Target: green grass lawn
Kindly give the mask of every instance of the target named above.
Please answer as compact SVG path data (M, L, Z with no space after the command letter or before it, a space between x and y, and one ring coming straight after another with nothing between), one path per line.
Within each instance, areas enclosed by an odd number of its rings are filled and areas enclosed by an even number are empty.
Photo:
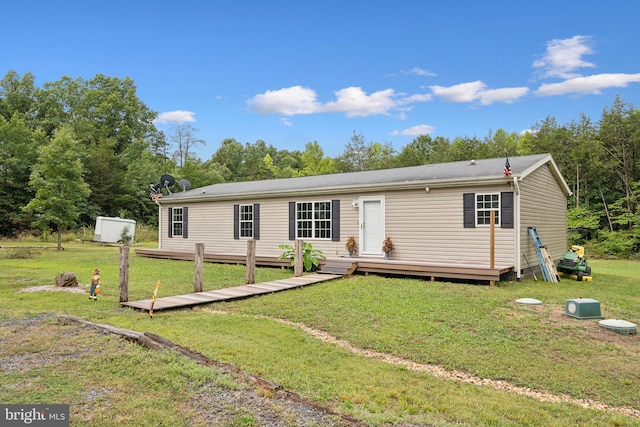
M597 410L588 410L572 404L546 402L503 391L435 377L353 354L267 317L302 323L360 347L399 356L421 364L432 364L555 394L640 410L640 336L620 336L600 328L595 320L578 320L563 316L566 299L582 297L600 300L603 316L640 323L639 262L592 260L594 282L563 281L557 285L529 279L520 283L501 283L494 287L358 275L309 287L239 301L210 305L229 314L216 314L200 309L157 312L151 320L146 313L122 308L118 304L118 248L67 243L65 251L42 250L30 259L0 259L0 320L48 313L67 314L140 331L151 331L221 361L233 363L247 371L279 383L287 389L358 418L369 425L401 424L460 425L528 425L537 426L594 425L640 425L639 419ZM149 299L157 279L161 282L159 296L193 292L193 262L145 259L131 253L129 299ZM86 295L61 292L16 293L23 288L53 283L56 273L74 270L82 283L88 283L91 271L98 266L102 271L103 292L97 302L89 302ZM205 264L205 290L244 284L245 266ZM290 270L264 268L256 271L257 282L292 276ZM538 298L545 304L538 306L519 306L514 300L524 297ZM0 402L10 402L16 397L0 387ZM54 397L60 403L67 403L61 395ZM0 383L6 380L0 370Z

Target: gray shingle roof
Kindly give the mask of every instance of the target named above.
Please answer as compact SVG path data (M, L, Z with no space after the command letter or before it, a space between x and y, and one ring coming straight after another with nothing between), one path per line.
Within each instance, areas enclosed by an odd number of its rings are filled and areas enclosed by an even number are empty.
M423 184L468 181L502 178L505 158L487 159L463 161L379 170L299 177L242 182L222 183L193 189L183 192L178 192L164 197L160 202L170 202L188 199L206 199L250 196L279 193L306 192L331 189L337 192L358 188L397 185L416 183ZM513 176L520 176L534 166L546 159L552 160L549 153L509 158Z

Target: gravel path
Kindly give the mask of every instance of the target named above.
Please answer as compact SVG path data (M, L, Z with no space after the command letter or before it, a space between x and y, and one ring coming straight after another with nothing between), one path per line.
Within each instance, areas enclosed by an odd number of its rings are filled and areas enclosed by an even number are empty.
M313 329L303 324L282 319L264 316L240 315L272 320L302 330L318 339L346 350L357 355L395 365L402 366L412 371L426 373L438 378L454 380L526 396L545 402L566 403L577 405L586 408L600 410L636 418L640 418L640 410L624 407L616 407L588 399L579 399L563 394L558 395L543 391L514 385L506 381L481 378L459 370L449 370L437 365L422 364L390 354L375 351L358 347L344 340L339 339L323 331ZM204 310L215 314L228 315L238 315L240 314L205 308Z

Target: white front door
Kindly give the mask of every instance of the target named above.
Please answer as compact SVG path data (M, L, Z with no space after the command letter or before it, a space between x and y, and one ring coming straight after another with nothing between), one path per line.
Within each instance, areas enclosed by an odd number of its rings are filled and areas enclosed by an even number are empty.
M382 255L382 243L384 239L384 198L379 197L373 198L360 198L360 229L361 255Z

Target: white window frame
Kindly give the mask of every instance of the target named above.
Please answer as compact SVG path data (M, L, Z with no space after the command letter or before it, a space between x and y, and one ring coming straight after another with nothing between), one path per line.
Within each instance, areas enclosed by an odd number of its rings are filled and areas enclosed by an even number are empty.
M171 217L172 225L172 237L182 237L184 233L184 209L181 207L174 207L172 210L172 219ZM179 232L177 232L177 225L179 225Z
M252 239L254 235L254 204L239 204L239 237L242 239Z
M495 227L500 225L501 194L498 192L496 193L475 193L475 211L476 227L486 227L490 226L490 212L495 211ZM478 205L482 204L482 206Z
M333 231L332 228L332 200L323 200L321 201L310 201L296 202L295 216L296 238L310 240L331 240ZM311 209L305 209L304 212L311 215L310 217L300 218L301 210L301 205L310 205ZM300 226L304 223L311 223L303 227ZM323 203L324 209L321 208ZM318 237L324 234L324 236Z

